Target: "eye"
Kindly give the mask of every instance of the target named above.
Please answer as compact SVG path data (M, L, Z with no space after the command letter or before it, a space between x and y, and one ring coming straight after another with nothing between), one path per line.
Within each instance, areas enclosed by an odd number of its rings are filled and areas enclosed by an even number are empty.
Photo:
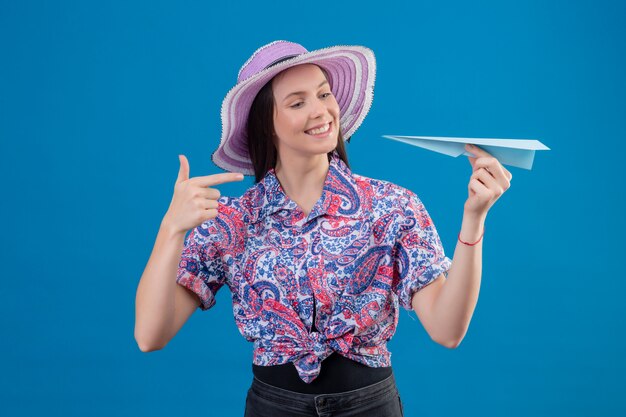
M324 98L328 98L327 97L333 94L329 92L327 93L322 94L323 99Z
M303 102L299 102L295 104L290 106L292 108L297 108L302 107L299 105L303 104Z

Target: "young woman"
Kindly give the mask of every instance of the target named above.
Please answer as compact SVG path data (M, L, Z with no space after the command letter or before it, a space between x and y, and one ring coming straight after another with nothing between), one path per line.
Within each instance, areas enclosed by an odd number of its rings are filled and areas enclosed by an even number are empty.
M481 248L486 212L510 185L511 174L494 158L479 148L469 148L472 170L462 224L453 260L446 256L434 224L416 193L392 183L361 176L350 171L344 144L359 127L371 105L376 65L372 51L360 46L337 46L310 52L296 43L276 41L257 49L240 70L237 85L227 94L222 106L223 134L212 161L230 173L191 178L186 158L182 155L173 197L137 291L135 336L142 352L163 348L198 307L206 311L215 304L215 294L226 283L232 293L234 319L243 337L254 343L252 383L246 399L246 416L402 416L402 406L386 345L395 333L400 307L415 311L431 338L446 347L455 348L465 335L478 298L481 273ZM215 185L243 179L243 174L255 175L255 183L240 198L221 196Z

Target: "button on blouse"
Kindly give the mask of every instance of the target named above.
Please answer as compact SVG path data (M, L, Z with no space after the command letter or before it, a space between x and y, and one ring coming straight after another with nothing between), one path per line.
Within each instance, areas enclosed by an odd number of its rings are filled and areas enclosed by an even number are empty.
M411 296L450 269L451 261L446 255L435 227L420 199L411 191L387 181L369 178L353 173L335 151L332 155L322 194L307 216L285 193L272 169L240 197L220 197L218 215L191 230L185 240L176 281L199 296L202 310L209 310L215 303L215 295L225 283L230 289L235 322L242 336L254 344L253 364L264 366L293 362L303 382L311 382L319 374L322 361L334 351L348 358L372 367L390 366L390 355L386 343L395 333L399 315L399 306L412 311ZM312 323L314 305L316 309L314 329Z

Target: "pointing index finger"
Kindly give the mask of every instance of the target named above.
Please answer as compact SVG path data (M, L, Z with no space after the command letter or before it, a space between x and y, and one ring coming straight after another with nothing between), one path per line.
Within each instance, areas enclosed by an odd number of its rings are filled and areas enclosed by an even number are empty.
M219 173L221 174L216 174L198 177L192 178L192 181L197 185L203 187L208 187L224 183L231 182L239 181L243 180L244 176L242 173Z

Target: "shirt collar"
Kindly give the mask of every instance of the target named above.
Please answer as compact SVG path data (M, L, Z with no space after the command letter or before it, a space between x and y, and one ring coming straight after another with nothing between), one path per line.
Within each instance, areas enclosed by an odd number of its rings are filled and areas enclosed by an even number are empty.
M353 174L349 168L336 152L333 152L331 158L327 175L324 183L322 195L316 203L307 217L307 221L322 215L330 215L342 217L357 218L362 217L362 197ZM276 176L274 167L268 171L264 177L247 192L249 198L248 203L253 222L259 221L281 210L295 211L299 206L287 196Z

